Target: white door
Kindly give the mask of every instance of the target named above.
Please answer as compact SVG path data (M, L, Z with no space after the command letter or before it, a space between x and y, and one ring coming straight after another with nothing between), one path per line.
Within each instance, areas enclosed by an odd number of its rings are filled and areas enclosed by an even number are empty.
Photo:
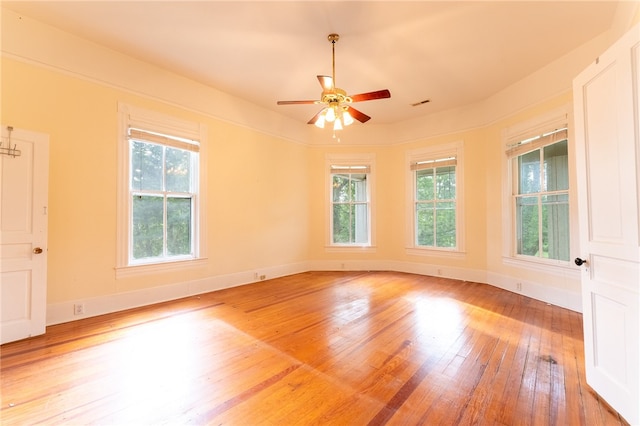
M640 118L638 109L640 78L640 26L636 26L633 30L611 47L574 80L574 97L575 131L580 229L580 252L575 264L583 262L581 278L582 286L585 356L587 383L631 424L640 424L640 308L640 219L639 215L640 159Z
M49 151L49 141L47 135L16 129L11 132L7 126L2 126L2 134L0 152L0 343L5 343L45 333L46 316L47 232L48 165Z

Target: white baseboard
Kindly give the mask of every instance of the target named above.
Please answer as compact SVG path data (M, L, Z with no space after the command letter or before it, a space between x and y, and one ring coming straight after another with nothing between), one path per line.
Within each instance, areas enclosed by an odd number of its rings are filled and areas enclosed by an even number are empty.
M460 268L423 263L395 261L342 261L339 263L335 261L317 261L309 263L310 270L319 271L337 271L341 270L350 271L392 271L409 273L455 279L459 280L486 283L486 272L467 268Z
M512 277L489 272L487 275L488 284L544 302L582 313L582 297L580 292L576 292L549 286L536 282L519 279L515 279ZM517 283L520 283L521 289L517 288Z
M182 282L174 284L103 296L51 304L47 305L47 325L52 325L139 307L223 289L253 283L265 279L271 279L308 271L308 266L305 262L272 267L258 268L254 270L209 277L204 279ZM74 316L74 308L75 304L83 304L84 314Z
M451 267L433 264L393 261L343 261L316 261L310 263L311 270L369 270L373 271L384 270L418 274L420 275L437 276L465 281L481 283L490 285L548 303L582 313L581 293L548 286L539 282L529 281L500 274L475 269ZM517 287L520 282L520 288Z
M361 261L351 260L347 261L314 261L260 268L254 270L216 276L195 280L111 295L51 304L47 305L47 326L115 312L133 308L257 282L263 279L271 279L309 271L392 271L434 276L487 284L578 312L582 312L581 297L580 293L547 286L541 283L526 281L503 275L480 270L411 262L367 260ZM84 314L74 315L75 304L83 304Z

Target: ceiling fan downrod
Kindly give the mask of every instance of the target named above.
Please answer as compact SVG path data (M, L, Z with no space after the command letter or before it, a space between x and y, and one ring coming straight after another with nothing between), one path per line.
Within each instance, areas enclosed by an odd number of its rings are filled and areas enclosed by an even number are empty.
M335 44L339 39L339 35L335 33L333 33L328 35L328 39L332 44L332 89L336 89L335 66Z

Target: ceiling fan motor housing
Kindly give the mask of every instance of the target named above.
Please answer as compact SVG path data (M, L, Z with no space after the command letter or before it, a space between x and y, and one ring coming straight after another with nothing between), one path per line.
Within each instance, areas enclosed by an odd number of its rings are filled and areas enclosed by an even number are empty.
M340 104L345 103L351 103L352 99L348 96L344 90L339 88L335 88L323 91L321 97L321 103L329 104L332 103L336 103Z

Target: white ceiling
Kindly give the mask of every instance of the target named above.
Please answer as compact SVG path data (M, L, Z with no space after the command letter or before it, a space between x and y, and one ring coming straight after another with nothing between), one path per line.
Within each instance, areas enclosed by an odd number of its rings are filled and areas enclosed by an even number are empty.
M331 48L326 35L335 32L341 36L336 46L336 83L351 95L387 88L392 98L358 103L355 107L372 117L371 123L391 123L473 103L484 99L528 75L609 29L615 14L617 1L603 1L439 1L280 1L173 1L81 1L2 2L3 7L175 72L303 122L311 118L320 108L314 105L276 106L276 100L319 99L321 90L316 75L332 75ZM426 99L432 102L414 107L410 105Z

